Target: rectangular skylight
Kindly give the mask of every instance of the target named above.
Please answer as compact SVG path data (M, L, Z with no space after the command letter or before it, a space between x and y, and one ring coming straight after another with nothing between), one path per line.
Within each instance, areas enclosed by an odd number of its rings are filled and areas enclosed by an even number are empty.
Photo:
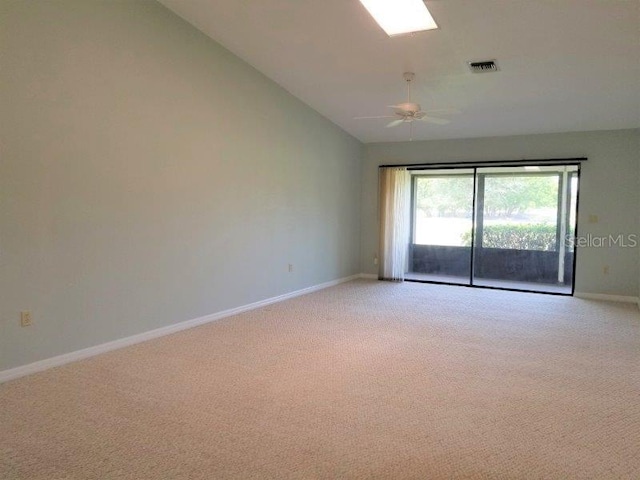
M423 0L360 0L360 1L386 33L390 36L435 29L438 27L426 6Z

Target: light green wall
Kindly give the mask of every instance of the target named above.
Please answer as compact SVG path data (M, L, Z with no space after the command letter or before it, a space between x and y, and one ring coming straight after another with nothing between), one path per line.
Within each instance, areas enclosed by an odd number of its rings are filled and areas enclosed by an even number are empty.
M10 368L358 273L360 268L359 237L361 144L210 39L154 1L0 1L0 370ZM31 310L34 326L19 328L19 311Z
M364 273L377 273L377 268L373 263L373 256L377 251L377 167L382 164L421 163L581 157L588 157L581 170L579 217L579 235L606 236L610 234L632 235L640 232L638 213L640 202L638 183L640 164L640 130L607 131L450 140L375 144L367 144L362 174L363 179L362 216L362 268ZM640 248L580 248L577 254L576 292L638 297L640 282L638 276ZM599 223L589 224L586 220L590 214L599 216ZM609 275L602 274L604 265L610 266Z

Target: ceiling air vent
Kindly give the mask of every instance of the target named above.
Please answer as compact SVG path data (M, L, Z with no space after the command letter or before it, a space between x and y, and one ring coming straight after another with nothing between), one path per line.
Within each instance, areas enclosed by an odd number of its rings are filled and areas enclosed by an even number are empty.
M468 62L469 67L472 73L480 73L495 72L500 70L495 60L487 60L485 61L476 61Z

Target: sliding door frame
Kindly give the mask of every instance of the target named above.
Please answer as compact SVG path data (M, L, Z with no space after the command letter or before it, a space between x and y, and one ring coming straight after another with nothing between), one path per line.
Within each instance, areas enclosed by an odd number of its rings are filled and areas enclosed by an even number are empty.
M450 285L469 287L543 294L561 296L573 296L575 292L575 274L577 262L577 245L580 190L581 162L585 162L588 158L572 158L570 159L554 159L532 160L500 161L444 163L397 165L394 166L406 166L408 171L451 170L473 170L473 185L472 218L469 280L468 284L426 280L406 279L407 282ZM576 180L576 206L573 242L573 255L571 293L521 289L474 284L474 262L477 234L476 229L477 217L480 207L478 200L480 186L478 170L485 167L524 167L527 166L537 166L576 167L575 174ZM416 179L414 175L411 182L411 217L412 217L410 234L411 244L407 247L412 249L414 234L415 212L415 185ZM559 182L568 181L567 189L571 188L571 174L564 178L561 173ZM560 249L560 242L564 241L561 234L556 243L556 248ZM570 202L568 202L566 216L570 211ZM562 185L559 185L558 196L562 194L561 189ZM563 208L560 201L558 208ZM390 166L385 164L379 168ZM481 196L485 196L483 191Z

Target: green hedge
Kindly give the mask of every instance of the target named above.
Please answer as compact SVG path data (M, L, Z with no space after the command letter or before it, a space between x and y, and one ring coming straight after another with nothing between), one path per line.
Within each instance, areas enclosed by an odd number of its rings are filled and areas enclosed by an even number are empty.
M554 225L542 224L499 224L495 225L484 225L482 246L486 248L497 248L527 250L534 250L553 251L556 247L556 228ZM471 246L471 232L463 234L462 239L465 246Z

